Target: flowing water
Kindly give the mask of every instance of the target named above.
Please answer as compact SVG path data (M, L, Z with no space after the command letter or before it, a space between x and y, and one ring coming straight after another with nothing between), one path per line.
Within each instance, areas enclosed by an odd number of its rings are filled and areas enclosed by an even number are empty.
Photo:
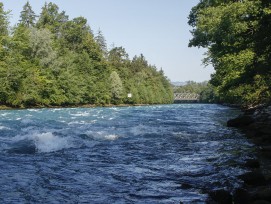
M253 157L253 147L242 134L235 129L226 127L225 123L228 119L236 116L239 112L231 108L215 105L189 104L134 107L45 109L5 110L0 112L0 203L145 203L177 203L181 201L185 203L204 203L208 191L218 189L233 190L242 184L236 177L246 170L239 165L246 159Z

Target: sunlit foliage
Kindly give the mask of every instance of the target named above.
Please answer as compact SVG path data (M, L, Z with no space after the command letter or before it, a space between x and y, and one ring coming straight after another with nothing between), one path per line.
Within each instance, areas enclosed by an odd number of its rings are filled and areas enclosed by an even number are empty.
M106 41L100 29L95 37L85 17L78 17L70 20L64 11L60 11L58 6L53 3L45 3L38 18L27 1L21 13L19 23L11 30L9 30L9 13L4 10L4 5L0 1L0 105L19 107L35 107L76 105L91 104L102 105L126 103L133 104L148 104L171 103L173 99L173 92L168 79L164 75L164 73L157 70L155 66L149 64L143 55L136 56L131 60L123 47L114 47L110 50L107 50ZM132 94L132 97L128 97L128 93Z

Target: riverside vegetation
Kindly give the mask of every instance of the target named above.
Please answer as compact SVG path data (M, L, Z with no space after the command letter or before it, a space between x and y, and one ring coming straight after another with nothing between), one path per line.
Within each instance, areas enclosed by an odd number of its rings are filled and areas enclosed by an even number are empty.
M56 199L60 202L71 200L78 203L78 198L87 199L91 195L88 188L72 191L84 185L86 180L79 176L77 182L81 183L70 182L74 172L82 173L83 177L90 176L86 181L92 180L93 171L112 175L98 175L94 181L101 184L100 178L113 178L112 185L121 183L124 187L133 172L133 181L139 188L132 188L128 197L111 190L119 187L112 188L105 182L108 192L113 194L113 200L118 195L130 202L136 199L164 200L179 201L180 195L168 191L179 189L173 181L176 179L181 188L192 201L199 192L210 194L211 203L271 203L270 185L271 181L270 166L270 130L271 112L269 107L261 110L254 109L247 111L245 116L228 122L228 126L238 127L242 126L261 147L262 159L269 159L264 163L269 168L262 168L262 161L248 159L242 167L250 168L251 172L238 176L238 161L249 157L251 147L235 128L227 128L220 123L230 116L227 109L214 105L187 106L183 107L171 105L162 107L138 107L123 111L119 109L75 110L54 109L14 111L12 115L8 112L2 112L1 129L7 138L2 139L5 143L1 148L3 160L8 163L4 169L3 184L7 183L14 184L14 189L18 190L16 201L27 200ZM172 99L172 89L163 72L148 64L143 55L135 56L131 61L123 47L115 47L108 51L101 31L95 36L88 25L86 19L81 17L70 20L64 12L59 12L58 6L52 3L44 5L38 19L28 3L24 6L19 24L9 30L8 15L0 2L0 84L0 104L15 107L80 105L85 104L156 103L170 103ZM267 0L201 0L192 10L188 21L193 28L190 46L203 47L208 49L205 64L211 63L216 71L211 80L208 93L218 102L238 104L247 109L262 104L266 105L270 104L271 73L269 67L271 59L271 31L270 27L271 15L271 3ZM18 161L14 155L21 159L26 159L27 176L31 175L30 182L23 183L18 175L15 179L9 174L17 173ZM131 165L126 174L115 173L111 168L112 163L125 172L124 165ZM52 159L50 163L35 154L48 152ZM234 190L236 175L243 181L244 186ZM59 175L68 175L67 182L58 183ZM104 140L118 140L119 149ZM56 197L50 185L59 191L66 190ZM88 168L96 162L88 158L97 159L98 168ZM35 156L23 157L19 155L26 151ZM146 197L146 191L141 191L144 184L151 193ZM47 179L39 180L43 176L56 180L50 184ZM10 193L10 186L4 185L3 192ZM102 196L96 199L103 199L106 188L100 188ZM33 177L36 168L41 169L37 178ZM87 181L86 186L94 187L96 193L98 188ZM206 200L200 194L195 202ZM69 160L68 173L63 166ZM67 188L67 184L77 184L72 188ZM80 163L75 155L82 155ZM133 98L125 97L132 92ZM230 191L224 190L228 183ZM88 150L97 147L97 152ZM162 166L165 173L160 176ZM39 165L32 169L32 163ZM68 197L75 194L84 196ZM51 148L43 147L49 143ZM62 146L54 145L58 141ZM109 171L103 171L106 165ZM127 150L127 143L132 145ZM194 192L187 195L187 190ZM173 165L167 166L170 160ZM13 155L6 160L8 154ZM45 161L45 169L41 164ZM133 165L139 160L138 166ZM60 155L57 150L63 150ZM29 188L29 183L35 187ZM149 175L154 172L155 177ZM195 126L195 117L198 121ZM31 194L34 189L37 193ZM52 193L49 197L46 192ZM153 168L154 163L158 168Z
M64 11L60 11L58 6L53 3L46 3L42 8L41 14L37 17L28 1L24 6L21 12L19 23L11 29L9 27L9 12L5 11L3 3L0 2L0 85L0 105L12 107L37 107L60 106L68 106L90 104L98 105L117 104L152 104L171 103L173 99L173 92L169 80L165 77L162 68L159 72L156 67L149 64L143 55L135 56L131 60L123 47L114 47L108 51L106 41L100 30L95 36L84 17L78 17L70 20ZM128 97L128 93L132 93L132 97Z
M189 46L200 47L207 48L206 57L203 61L206 65L210 64L214 67L215 71L211 78L210 83L214 86L217 99L221 102L225 103L238 104L245 108L254 107L260 104L269 104L271 100L271 73L270 69L271 59L271 2L268 0L202 0L194 7L193 7L189 16L189 23L193 28L192 33L193 37L190 41Z
M211 77L210 83L214 88L215 97L219 102L231 104L238 104L245 110L244 114L235 119L229 120L227 124L230 127L238 127L257 145L258 153L258 160L250 160L245 164L251 171L239 177L245 182L243 188L237 189L232 196L229 192L222 190L210 193L211 203L215 201L218 203L271 203L271 175L270 171L271 157L271 113L270 109L271 99L271 72L270 68L271 60L271 2L268 0L202 0L192 9L189 18L189 23L193 28L192 33L193 37L190 41L189 46L202 47L207 49L206 57L203 61L206 65L212 64L216 72Z

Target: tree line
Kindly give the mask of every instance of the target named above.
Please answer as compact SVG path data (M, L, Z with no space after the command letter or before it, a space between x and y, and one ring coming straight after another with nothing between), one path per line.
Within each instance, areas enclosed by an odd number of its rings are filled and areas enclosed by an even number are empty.
M3 3L0 3L0 105L16 107L35 107L81 105L86 104L104 105L109 104L152 104L171 103L173 99L173 92L169 81L162 70L158 70L154 65L150 65L143 55L134 56L131 60L123 47L114 47L108 50L105 38L100 30L94 36L93 32L84 17L78 17L70 20L68 16L64 11L60 11L58 6L53 3L45 3L39 16L35 14L29 2L24 5L20 14L20 19L16 26L10 29L9 20L9 12L5 11Z
M202 61L207 65L212 64L215 70L210 82L215 88L215 93L220 102L239 104L247 108L256 106L260 104L270 104L271 100L271 71L270 67L271 63L271 4L270 0L201 0L191 11L189 17L189 25L193 26L192 33L193 37L190 41L189 46L202 47L207 49L206 58Z

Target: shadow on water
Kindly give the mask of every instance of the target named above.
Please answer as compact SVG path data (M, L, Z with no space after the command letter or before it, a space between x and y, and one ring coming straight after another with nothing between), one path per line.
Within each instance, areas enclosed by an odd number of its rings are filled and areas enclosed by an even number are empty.
M34 141L29 140L25 139L27 140L23 140L13 143L10 147L10 148L6 150L7 152L13 154L11 153L20 154L35 154L36 152L36 147Z

